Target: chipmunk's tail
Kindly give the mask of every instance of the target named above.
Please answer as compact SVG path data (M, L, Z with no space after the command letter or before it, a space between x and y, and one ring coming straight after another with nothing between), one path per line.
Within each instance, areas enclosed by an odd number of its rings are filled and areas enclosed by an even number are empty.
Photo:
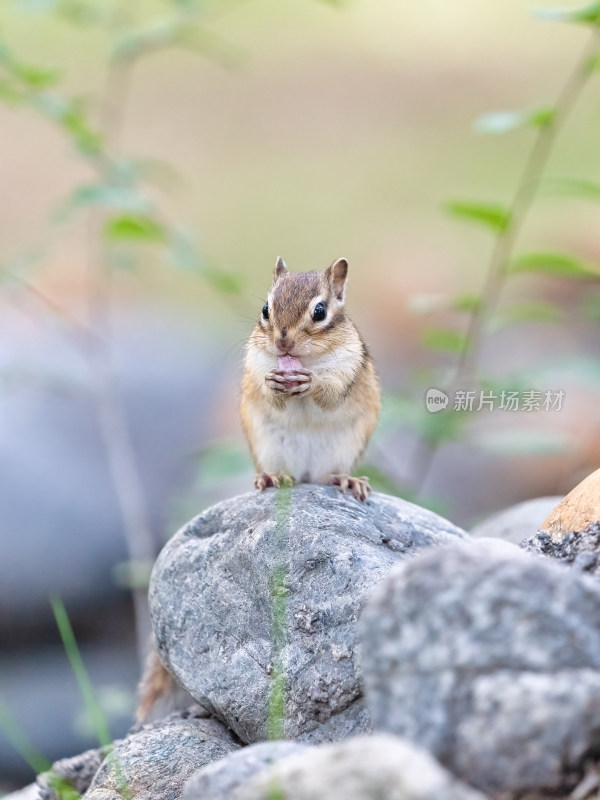
M138 691L140 701L136 713L137 722L144 723L156 717L158 708L163 713L174 708L181 690L174 678L163 665L156 650L152 649L146 659L145 667Z

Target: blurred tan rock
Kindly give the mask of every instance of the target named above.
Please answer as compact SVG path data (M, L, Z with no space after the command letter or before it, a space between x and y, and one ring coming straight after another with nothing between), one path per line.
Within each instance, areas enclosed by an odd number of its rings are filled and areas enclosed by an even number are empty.
M587 477L570 492L553 510L541 525L541 530L547 532L553 541L559 541L567 534L574 531L584 531L591 525L600 521L600 468Z

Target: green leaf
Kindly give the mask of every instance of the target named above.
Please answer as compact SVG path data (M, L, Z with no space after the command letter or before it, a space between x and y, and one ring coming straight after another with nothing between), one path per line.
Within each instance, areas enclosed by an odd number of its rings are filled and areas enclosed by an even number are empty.
M509 271L513 273L525 273L532 272L563 277L571 277L575 278L600 276L600 272L588 266L579 260L569 255L557 253L529 253L518 256L510 262Z
M600 71L600 55L590 57L588 64L588 71L591 73L598 71Z
M56 85L60 78L60 72L55 69L49 69L23 64L19 64L15 66L14 72L19 79L29 88L38 91L46 89Z
M99 153L101 149L101 136L89 126L80 110L73 106L71 106L62 117L60 121L64 129L71 134L77 147L85 154L93 155Z
M461 312L473 313L478 310L481 306L482 301L480 296L471 293L468 293L457 296L452 303L452 309Z
M209 268L204 271L204 275L209 284L214 288L223 294L234 295L240 294L243 288L241 278L238 274L224 271L214 268Z
M503 310L494 315L492 322L493 329L496 329L519 323L551 323L559 321L562 315L559 309L555 306L549 303L545 303L539 302L522 303Z
M106 223L104 233L107 239L113 241L123 241L160 242L165 239L165 231L162 225L150 217L142 215L123 215L111 219Z
M551 126L555 122L556 116L556 109L549 107L542 107L535 110L530 113L528 123L537 128L542 128Z
M171 264L177 268L200 275L211 285L220 292L224 294L239 294L242 289L240 276L234 273L229 273L211 264L200 254L193 237L190 232L183 228L178 228L171 231L169 237L169 254Z
M567 196L576 197L594 202L600 203L600 184L585 180L565 178L549 178L542 181L541 188L544 194L550 195Z
M151 209L151 205L148 199L132 189L102 184L90 184L76 188L67 202L68 206L75 208L91 206L98 206L115 210L132 212L147 215Z
M600 2L595 2L587 6L577 9L565 9L551 8L537 9L535 13L537 17L548 21L552 21L598 25L600 22Z
M425 331L422 338L425 345L431 349L453 352L462 353L466 347L467 341L465 334L455 330L433 328Z
M45 773L45 780L49 787L60 800L78 800L82 797L67 780L52 770Z
M77 148L86 155L96 155L101 151L102 141L97 131L93 130L86 120L81 105L54 92L42 92L34 96L31 100L32 106L45 116L58 122L71 136Z
M457 201L450 201L445 207L449 214L456 217L482 224L498 232L503 232L509 227L510 221L510 212L498 204L468 203Z
M481 116L476 120L475 125L476 130L483 133L501 134L507 132L526 126L537 128L547 127L554 122L556 113L552 108L543 107L538 109L526 111L503 111L491 112Z
M170 231L168 244L170 263L175 267L184 271L191 272L200 272L205 268L205 264L200 255L192 234L184 228L175 228Z

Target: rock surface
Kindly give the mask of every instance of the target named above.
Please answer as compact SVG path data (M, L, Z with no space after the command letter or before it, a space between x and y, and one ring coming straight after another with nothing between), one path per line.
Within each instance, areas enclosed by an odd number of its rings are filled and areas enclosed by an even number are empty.
M235 752L207 766L189 780L184 791L183 800L232 800L235 791L257 774L286 758L308 751L307 747L294 742L284 741L275 741L251 745Z
M571 566L578 572L600 580L600 523L593 523L586 530L567 533L558 540L553 540L547 532L541 531L524 541L522 545L524 550L558 560L558 561Z
M428 546L447 544L467 535L439 516L399 499L375 493L364 505L332 488L303 484L292 490L253 492L213 506L180 530L164 548L155 565L150 586L150 606L156 640L162 659L190 695L248 743L268 739L269 696L275 678L285 676L286 690L285 725L279 736L311 743L336 740L370 729L354 655L357 638L357 618L368 593L392 566Z
M544 520L548 515L562 500L562 496L551 496L532 499L519 503L497 513L477 524L471 531L471 535L475 537L498 538L519 546L527 538L533 536L541 527Z
M60 760L54 763L50 772L42 773L37 779L39 800L58 800L59 795L52 787L56 787L56 779L62 780L70 787L80 794L84 793L89 787L105 757L106 753L98 748L83 753L74 757Z
M600 468L577 485L549 514L545 520L541 523L540 528L548 534L553 541L559 541L565 535L575 531L583 531L588 529L591 524L600 523Z
M362 660L368 701L375 728L405 736L430 750L443 764L473 785L488 791L561 790L576 782L586 756L599 747L600 720L600 592L593 581L528 554L505 542L485 539L425 553L394 569L376 590L362 617Z
M136 800L178 800L182 796L184 784L196 772L208 764L236 750L239 746L225 726L216 720L193 714L187 715L183 712L175 712L160 723L153 723L144 727L138 732L117 743L111 756L105 759L85 795L86 800L117 800L129 791Z
M289 800L314 800L318 798L342 798L346 800L484 800L483 795L461 783L444 769L426 752L403 740L387 735L354 737L344 742L310 749L305 753L287 758L257 776L236 792L229 800L272 800L277 797Z

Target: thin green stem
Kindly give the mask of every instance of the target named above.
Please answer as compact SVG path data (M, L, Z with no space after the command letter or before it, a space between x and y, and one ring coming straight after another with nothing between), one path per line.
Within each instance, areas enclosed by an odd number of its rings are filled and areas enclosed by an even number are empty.
M466 340L467 344L461 356L453 383L456 384L473 377L476 372L483 342L485 324L497 306L508 276L508 265L514 253L515 247L537 194L540 182L553 151L557 139L590 77L590 64L600 52L600 29L595 27L591 38L575 68L568 78L557 100L551 121L540 128L532 148L526 161L511 204L508 224L496 239L485 278L479 306L472 313Z
M142 481L137 464L128 421L117 388L109 351L105 343L110 326L111 289L112 275L103 243L104 212L98 208L92 208L89 217L88 307L91 327L97 334L88 352L93 371L97 412L111 476L120 510L130 562L134 564L151 562L154 555L154 542L150 526ZM99 127L109 158L100 168L104 180L111 180L113 160L117 158L130 94L132 72L137 59L114 55L110 59L101 100ZM145 588L133 587L132 592L139 660L143 663L150 638L151 628ZM124 24L121 15L122 4L116 6L115 26ZM128 7L127 20L132 12L131 3Z
M27 736L17 723L4 700L0 697L0 728L4 733L6 737L14 748L28 765L37 773L49 770L51 766L50 762L32 745Z
M84 663L67 613L63 603L58 597L51 597L51 604L64 648L84 702L86 710L101 747L105 751L106 759L113 771L118 794L125 800L132 800L133 796L125 778L123 768L117 753L113 745L113 741L105 714L96 698L92 683Z
M58 597L52 597L51 604L63 645L80 690L86 709L101 746L109 748L112 744L112 739L104 713L95 696L92 684L80 653L69 618L63 603Z
M272 630L271 636L272 656L272 666L268 716L268 739L279 740L284 738L286 682L285 665L283 659L283 651L287 643L287 576L288 572L287 555L288 536L292 489L285 487L278 490L276 497L276 520L274 563L271 578L271 608Z
M448 390L451 395L458 388L475 383L482 349L485 339L485 329L488 321L497 307L510 274L509 267L520 235L536 198L540 183L552 154L557 138L564 127L591 74L590 66L600 53L600 27L595 27L580 59L566 81L555 103L552 119L540 128L525 163L510 206L508 225L497 237L492 250L481 293L481 301L471 314L464 347ZM413 469L414 481L417 491L421 492L441 446L441 442L430 443L422 439L418 442L413 458Z

